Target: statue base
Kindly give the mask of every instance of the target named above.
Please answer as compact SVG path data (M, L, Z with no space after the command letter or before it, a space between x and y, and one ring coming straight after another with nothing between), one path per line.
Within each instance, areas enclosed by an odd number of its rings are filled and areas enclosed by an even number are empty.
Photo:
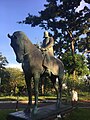
M61 105L61 107L57 109L56 106L56 104L52 104L54 105L49 105L42 107L38 108L38 110L37 114L36 114L33 116L32 117L30 113L24 113L24 111L20 111L12 113L9 114L7 118L7 120L50 120L56 118L57 118L58 115L61 115L71 109L72 109L72 106L65 105Z

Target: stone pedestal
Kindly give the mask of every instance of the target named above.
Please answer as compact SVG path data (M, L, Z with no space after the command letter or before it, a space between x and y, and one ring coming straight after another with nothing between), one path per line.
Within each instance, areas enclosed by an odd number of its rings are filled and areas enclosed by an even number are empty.
M25 114L23 111L20 111L12 113L9 114L7 120L54 120L52 119L57 118L58 115L63 113L63 112L68 110L72 108L71 106L65 105L60 105L62 106L58 109L56 108L56 104L52 104L54 105L50 105L38 108L38 111L36 115L32 116L31 115L30 113Z

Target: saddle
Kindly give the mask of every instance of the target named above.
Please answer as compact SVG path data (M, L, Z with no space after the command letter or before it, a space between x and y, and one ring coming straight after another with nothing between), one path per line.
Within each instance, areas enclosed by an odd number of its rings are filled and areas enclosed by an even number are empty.
M43 60L43 64L42 65L44 66L51 72L55 75L58 75L59 74L60 64L60 60L54 57L55 56L50 56L46 54L45 55Z

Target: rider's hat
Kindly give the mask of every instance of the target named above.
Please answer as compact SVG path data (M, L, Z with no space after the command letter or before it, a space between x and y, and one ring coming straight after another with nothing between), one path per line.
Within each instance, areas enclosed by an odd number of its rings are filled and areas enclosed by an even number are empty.
M45 31L44 34L44 38L50 37L49 36L49 35L47 31Z

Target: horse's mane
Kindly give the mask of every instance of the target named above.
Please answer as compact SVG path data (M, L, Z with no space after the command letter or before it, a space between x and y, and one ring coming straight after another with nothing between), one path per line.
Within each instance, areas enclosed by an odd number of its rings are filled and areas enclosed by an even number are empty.
M20 31L18 31L14 32L13 36L14 34L18 39L18 36L20 40L24 40L28 43L33 44L31 42L24 32Z
M20 31L18 31L14 32L13 36L14 34L18 39L18 36L21 41L22 39L25 45L25 42L28 48L32 48L32 51L35 51L40 52L39 48L37 48L37 46L33 44L30 40L26 35L24 32Z

